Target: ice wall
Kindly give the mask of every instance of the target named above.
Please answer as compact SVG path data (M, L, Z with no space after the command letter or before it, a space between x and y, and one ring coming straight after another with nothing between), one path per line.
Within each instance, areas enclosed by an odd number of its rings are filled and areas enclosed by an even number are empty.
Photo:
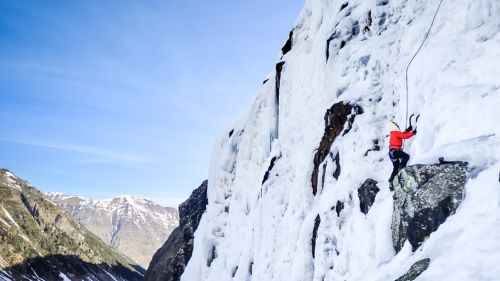
M391 240L392 195L387 182L392 166L387 156L386 122L394 119L404 126L406 101L404 69L423 39L438 5L438 1L377 0L373 1L351 0L307 0L293 30L285 54L280 53L276 68L262 87L246 118L224 133L215 145L210 170L208 193L209 203L195 236L193 255L181 280L187 281L264 280L393 280L405 273L412 264L425 258L431 258L430 266L417 280L492 280L500 278L500 268L496 264L500 258L500 189L498 180L500 149L500 79L500 2L493 0L444 0L428 39L409 70L409 114L420 113L417 136L406 143L405 151L412 155L410 163L430 164L436 162L438 157L469 162L470 169L465 198L458 210L414 253L408 243L396 255ZM328 130L324 115L335 104L349 104L362 108L362 114L351 113L355 118L342 124L343 128L330 146L328 155L318 167L317 193L313 194L312 179L315 156ZM376 180L380 189L368 214L361 212L357 189L369 178Z

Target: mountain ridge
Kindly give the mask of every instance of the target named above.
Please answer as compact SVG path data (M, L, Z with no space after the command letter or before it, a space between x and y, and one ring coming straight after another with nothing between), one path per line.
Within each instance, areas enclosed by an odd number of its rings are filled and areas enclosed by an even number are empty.
M60 206L90 230L114 248L120 251L138 263L146 269L154 253L167 239L170 234L178 224L178 212L176 208L162 206L150 200L127 195L116 196L112 198L96 200L76 195L68 195L58 192L50 192L46 194L52 201Z
M111 278L118 280L142 280L142 270L130 260L114 250L76 221L62 209L52 202L42 193L26 181L18 177L7 169L0 169L0 241L0 280L64 280L64 277L79 280L87 279L107 281Z

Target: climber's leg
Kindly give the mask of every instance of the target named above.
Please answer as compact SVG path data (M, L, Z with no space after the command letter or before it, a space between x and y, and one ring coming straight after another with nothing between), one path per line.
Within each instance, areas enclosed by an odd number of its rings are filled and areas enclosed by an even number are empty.
M393 165L393 170L390 177L389 182L392 182L397 173L398 173L400 164L399 158L396 155L397 150L390 150L389 152L389 156Z
M401 160L400 169L405 168L410 158L410 155L401 150L399 150L397 154L398 154L398 158L402 159Z

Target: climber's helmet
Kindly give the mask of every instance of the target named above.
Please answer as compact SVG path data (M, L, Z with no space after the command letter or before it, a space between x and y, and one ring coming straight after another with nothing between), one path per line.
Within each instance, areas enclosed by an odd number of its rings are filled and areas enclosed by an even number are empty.
M400 129L398 125L395 121L391 121L387 123L388 130L389 132L396 131L400 131Z

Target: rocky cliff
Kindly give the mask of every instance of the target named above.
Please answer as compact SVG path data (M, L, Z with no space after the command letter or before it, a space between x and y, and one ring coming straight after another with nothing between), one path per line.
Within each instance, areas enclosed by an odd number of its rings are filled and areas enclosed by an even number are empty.
M149 266L144 279L146 281L154 281L158 280L169 281L178 281L184 271L185 267L192 255L193 245L194 233L198 227L201 217L206 210L207 200L207 181L204 181L191 195L188 199L179 206L180 220L180 225L172 233L166 242L155 254Z
M174 228L178 226L178 211L174 208L164 207L154 203L149 200L136 198L129 196L121 196L106 200L94 200L85 198L78 196L70 196L59 193L47 193L46 195L55 203L59 205L84 226L114 248L123 253L145 269L148 266L154 253L160 248L167 239Z
M0 280L142 280L142 275L135 267L134 263L115 251L77 222L62 209L53 203L35 188L9 171L2 168L0 175Z
M394 189L394 205L392 225L392 232L393 244L396 251L400 251L403 247L406 240L408 240L414 252L428 237L431 233L437 230L439 226L451 215L455 213L465 194L464 190L467 177L467 163L459 162L454 163L427 165L418 165L407 167L400 172L393 183Z

